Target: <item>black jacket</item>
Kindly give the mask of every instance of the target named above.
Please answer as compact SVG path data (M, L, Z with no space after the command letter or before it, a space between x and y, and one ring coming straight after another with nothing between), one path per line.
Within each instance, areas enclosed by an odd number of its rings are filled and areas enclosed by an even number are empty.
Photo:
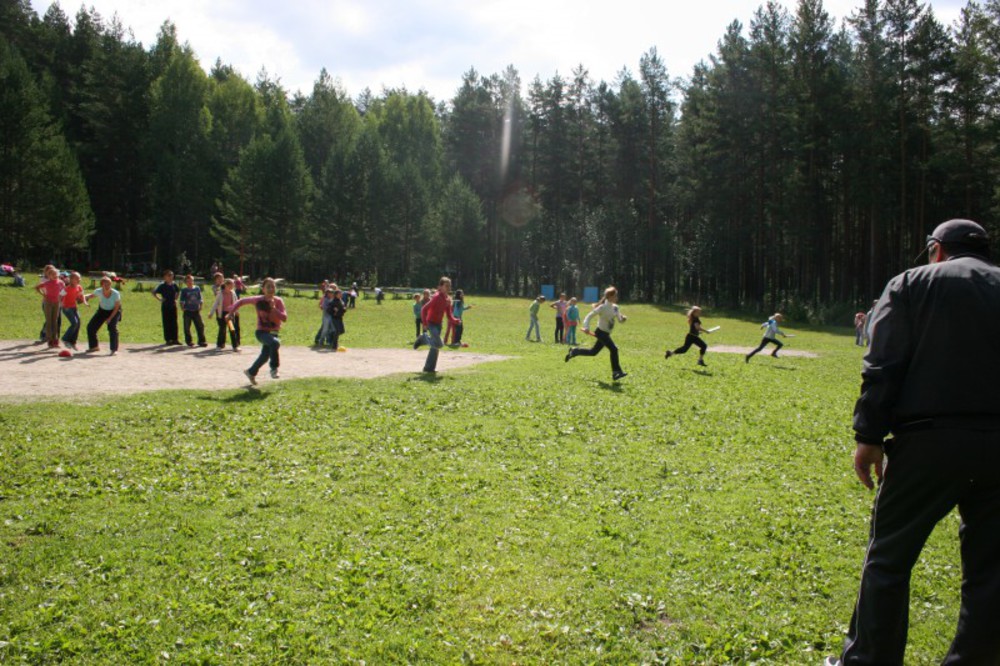
M908 270L889 281L874 310L870 347L864 358L861 393L855 407L854 426L857 442L880 444L889 433L937 425L1000 428L1000 269L979 256L957 255L949 260Z

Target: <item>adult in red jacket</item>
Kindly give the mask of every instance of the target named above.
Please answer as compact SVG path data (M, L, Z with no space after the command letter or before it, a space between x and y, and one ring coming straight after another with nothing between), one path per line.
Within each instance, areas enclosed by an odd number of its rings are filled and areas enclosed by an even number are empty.
M423 370L428 373L435 373L439 351L444 345L441 337L442 321L446 315L453 327L461 323L453 316L450 296L451 280L447 277L442 277L439 281L437 291L421 310L421 318L426 332L414 342L414 350L425 344L431 345Z

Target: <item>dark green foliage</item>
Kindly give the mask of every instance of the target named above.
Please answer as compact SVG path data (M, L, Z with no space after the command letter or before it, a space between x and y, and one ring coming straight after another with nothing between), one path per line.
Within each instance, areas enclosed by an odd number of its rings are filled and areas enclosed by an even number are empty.
M1000 2L969 3L955 25L945 27L917 0L863 0L838 29L820 0L800 0L793 10L771 2L722 29L717 50L678 81L653 46L610 82L592 80L585 65L524 87L514 65L495 75L468 70L449 101L400 90L362 91L353 101L331 72L321 71L310 94L293 98L264 71L254 85L219 60L208 75L168 21L149 50L133 42L123 27L83 8L72 20L55 4L39 20L25 1L4 2L0 32L22 57L38 94L31 98L62 136L70 154L39 148L54 163L78 161L97 229L85 247L93 261L117 268L126 253L148 252L168 266L183 252L201 270L217 257L232 265L242 255L252 270L278 270L293 280L361 276L384 285L422 283L451 268L465 288L530 294L545 282L578 294L584 285L615 284L632 299L712 302L754 308L790 308L816 313L853 307L877 295L887 277L910 265L930 227L951 216L973 217L1000 234ZM46 235L29 236L18 226L5 239L41 256L61 252Z
M51 256L63 257L67 251L85 248L93 232L94 218L77 161L58 126L48 114L44 100L18 51L0 35L0 254L7 260L32 259L45 262Z

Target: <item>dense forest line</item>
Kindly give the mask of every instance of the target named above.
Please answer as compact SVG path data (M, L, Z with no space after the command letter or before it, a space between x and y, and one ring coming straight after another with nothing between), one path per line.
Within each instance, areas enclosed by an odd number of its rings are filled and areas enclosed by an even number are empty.
M351 96L324 69L309 94L291 94L263 70L253 82L221 61L206 71L169 21L149 48L137 42L119 22L82 8L72 20L55 4L39 17L25 0L0 0L0 259L24 263L48 261L115 268L152 259L173 268L187 260L202 269L216 259L255 275L267 273L299 280L359 276L380 284L427 284L445 270L465 289L526 295L545 282L576 293L586 284L617 284L626 298L670 302L692 300L728 306L796 308L816 318L875 296L888 276L910 265L933 225L950 217L970 217L1000 233L1000 0L968 4L954 26L944 26L916 0L867 0L838 27L818 0L800 0L793 13L772 2L725 28L716 51L681 79L672 78L654 47L643 55L635 72L624 67L613 82L593 81L582 64L569 74L523 84L515 66L488 76L469 69L448 101L400 88Z

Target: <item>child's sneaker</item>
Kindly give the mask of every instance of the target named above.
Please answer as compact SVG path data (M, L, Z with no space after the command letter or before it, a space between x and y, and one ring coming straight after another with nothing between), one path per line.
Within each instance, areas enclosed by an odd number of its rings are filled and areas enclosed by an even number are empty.
M626 377L628 373L624 372L617 372L613 373L613 380L616 381L620 380Z
M667 350L665 353L665 359L669 359L673 354L673 353L671 350Z
M243 371L244 375L246 376L252 386L257 384L255 376L247 369Z
M708 367L707 366L703 359L699 359L697 362L697 365L704 367Z
M278 369L271 369L270 371L270 375L272 379L279 379Z

